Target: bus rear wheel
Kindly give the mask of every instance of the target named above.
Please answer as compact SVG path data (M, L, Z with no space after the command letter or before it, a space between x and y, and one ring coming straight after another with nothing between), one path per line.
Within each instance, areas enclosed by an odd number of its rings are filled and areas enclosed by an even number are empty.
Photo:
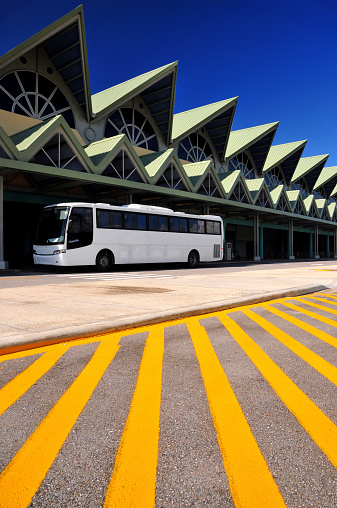
M191 251L188 256L188 262L187 260L188 266L188 267L193 268L197 267L197 266L199 262L199 257L198 252L194 250L195 251Z
M113 256L111 252L107 250L103 250L98 253L98 254L96 258L96 267L98 271L103 272L111 270L113 263Z

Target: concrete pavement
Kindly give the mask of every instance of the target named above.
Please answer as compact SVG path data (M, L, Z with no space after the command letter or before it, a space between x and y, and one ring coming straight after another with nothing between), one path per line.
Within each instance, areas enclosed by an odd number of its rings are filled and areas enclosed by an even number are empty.
M303 263L278 263L266 265L233 265L208 267L193 270L147 271L143 269L130 279L119 270L117 279L113 279L113 274L77 273L73 275L69 272L65 274L4 274L0 279L0 348L7 352L17 347L32 347L34 343L62 341L66 339L119 330L205 313L247 304L257 303L284 296L295 296L337 287L337 261L333 260L314 262L310 260Z

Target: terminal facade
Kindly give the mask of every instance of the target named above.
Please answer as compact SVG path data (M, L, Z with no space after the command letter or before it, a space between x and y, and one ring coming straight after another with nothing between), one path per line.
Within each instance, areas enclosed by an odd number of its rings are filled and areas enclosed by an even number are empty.
M41 208L49 204L71 201L101 202L115 204L138 203L169 207L176 211L221 215L225 228L224 259L281 259L337 257L337 167L327 167L328 154L303 158L306 141L293 141L280 145L273 145L273 138L279 126L277 122L232 131L232 125L238 97L231 98L174 115L177 62L166 65L91 96L90 89L83 10L80 6L0 58L0 269L18 266L32 262L32 246Z

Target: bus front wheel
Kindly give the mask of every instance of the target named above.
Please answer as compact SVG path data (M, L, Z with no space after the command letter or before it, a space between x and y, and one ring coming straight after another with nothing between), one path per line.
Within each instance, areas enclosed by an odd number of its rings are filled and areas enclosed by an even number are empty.
M103 250L98 253L98 254L96 258L96 267L100 272L108 271L110 270L113 264L113 256L111 252L107 250Z
M196 268L199 262L199 256L197 251L191 251L188 256L188 262L187 260L188 266L191 268Z

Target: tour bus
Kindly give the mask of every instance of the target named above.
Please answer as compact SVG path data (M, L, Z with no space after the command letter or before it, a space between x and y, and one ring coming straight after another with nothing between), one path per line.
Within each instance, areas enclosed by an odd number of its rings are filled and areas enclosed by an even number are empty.
M99 271L109 271L114 264L186 262L191 267L197 266L200 261L220 261L223 256L223 226L221 217L210 215L192 215L162 207L133 204L118 206L96 203L62 203L44 207L42 212L33 249L33 258L36 265L72 266L95 265Z

